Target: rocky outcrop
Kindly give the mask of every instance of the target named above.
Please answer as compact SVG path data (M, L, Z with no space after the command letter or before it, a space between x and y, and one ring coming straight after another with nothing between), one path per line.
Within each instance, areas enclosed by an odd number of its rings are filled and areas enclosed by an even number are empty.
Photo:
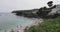
M53 10L49 12L48 15L50 15L54 17L60 17L60 5L55 5L57 6L53 9L51 9Z
M39 9L32 9L32 10L18 10L18 11L14 11L12 13L16 13L16 15L20 16L29 17L29 18L39 18L40 17L40 18L54 18L58 16L60 16L60 5L55 5L54 7L51 8L43 7ZM55 7L56 6L56 7Z
M35 17L33 18L37 18L38 17L37 13L39 9L33 9L29 10L22 10L14 11L11 13L16 13L16 15L21 16L32 18Z

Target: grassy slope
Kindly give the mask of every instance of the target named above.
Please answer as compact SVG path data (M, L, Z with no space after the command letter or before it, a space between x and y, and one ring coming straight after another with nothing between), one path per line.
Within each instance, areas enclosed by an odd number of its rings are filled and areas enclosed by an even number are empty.
M40 23L38 24L40 25L30 27L27 31L26 29L25 32L60 32L60 18L56 18L52 19L45 19L44 22Z

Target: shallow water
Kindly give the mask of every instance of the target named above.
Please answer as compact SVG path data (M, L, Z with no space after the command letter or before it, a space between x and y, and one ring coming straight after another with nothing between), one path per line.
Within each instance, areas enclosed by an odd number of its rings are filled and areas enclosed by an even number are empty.
M5 30L14 29L18 26L20 27L21 26L25 27L23 26L33 23L35 20L35 18L29 18L18 16L15 15L10 13L0 13L0 32L4 32Z

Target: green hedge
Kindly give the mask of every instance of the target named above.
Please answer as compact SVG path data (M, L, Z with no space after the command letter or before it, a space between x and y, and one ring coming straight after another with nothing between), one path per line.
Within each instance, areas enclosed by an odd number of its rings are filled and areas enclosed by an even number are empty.
M57 18L53 19L45 19L44 22L40 23L38 24L40 25L30 27L27 31L26 29L25 32L60 32L60 18Z

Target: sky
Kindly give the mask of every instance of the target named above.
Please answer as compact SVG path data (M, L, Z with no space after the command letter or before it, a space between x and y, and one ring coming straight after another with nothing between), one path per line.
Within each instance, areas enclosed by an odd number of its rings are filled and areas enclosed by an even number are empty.
M54 3L52 4L60 4L60 0L0 0L0 12L10 12L16 10L23 10L34 9L46 6L48 5L46 3L49 1L53 1Z

